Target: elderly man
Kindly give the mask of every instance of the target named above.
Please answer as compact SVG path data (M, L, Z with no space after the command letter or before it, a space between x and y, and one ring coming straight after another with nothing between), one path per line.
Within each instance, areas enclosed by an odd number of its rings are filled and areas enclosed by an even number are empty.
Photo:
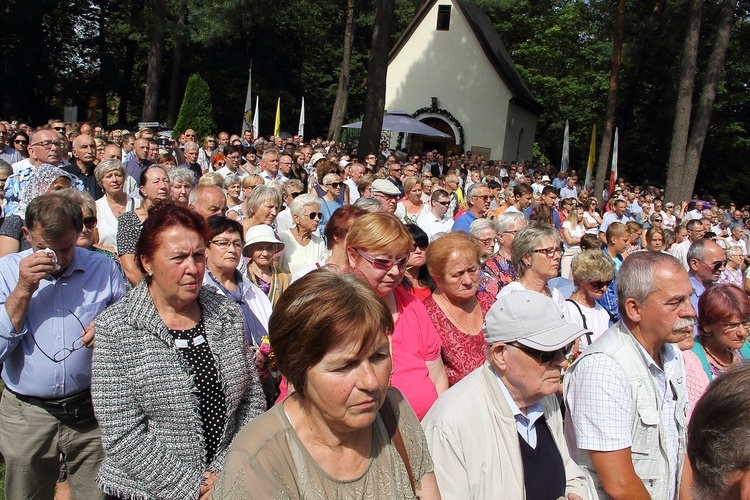
M561 370L565 367L574 341L587 331L566 321L552 299L536 292L523 290L502 297L489 309L483 331L488 346L485 364L468 375L441 396L427 414L422 423L433 460L439 488L443 498L456 499L573 499L590 498L585 473L571 460L563 435L561 411L556 395L560 387Z
M388 161L387 165L388 169L388 175L386 180L394 185L399 191L400 197L404 197L404 190L403 185L401 179L402 172L402 168L401 164L396 161L394 156L392 155L388 157Z
M417 220L417 225L424 230L430 241L437 235L447 232L450 232L453 226L453 220L444 218L450 204L450 196L448 192L440 187L432 191L430 198L430 211L421 215Z
M372 183L371 190L371 197L379 201L383 207L383 211L391 214L395 213L398 200L401 198L401 194L396 186L384 179L377 179Z
M274 148L266 150L263 154L262 161L262 169L259 175L263 178L266 183L276 180L284 182L289 179L285 177L279 172L280 164L280 153Z
M59 454L65 454L70 486L74 498L98 499L106 496L97 489L95 477L104 456L99 429L94 415L90 396L92 348L94 344L93 320L100 312L123 296L124 286L120 271L112 260L100 254L76 247L83 222L81 207L69 198L56 194L47 194L34 199L26 209L24 233L32 248L0 259L0 359L5 390L0 401L0 450L6 461L5 491L7 498L54 498Z
M723 375L710 386L695 407L688 430L688 445L687 452L693 470L695 498L708 499L739 500L747 499L750 488L750 429L747 422L750 417L750 391L746 390L750 382L750 365L744 364Z
M718 279L725 267L726 261L725 250L712 240L706 239L700 239L691 245L687 253L687 260L689 268L689 276L693 289L691 296L691 302L696 312L698 311L698 300L707 287L712 286Z
M687 234L688 238L680 243L675 244L669 249L669 253L675 257L683 266L687 271L689 268L687 254L691 246L696 242L701 240L705 233L705 229L702 220L692 219L686 223Z
M207 219L211 216L216 215L224 215L227 210L227 198L223 191L220 187L213 185L201 185L199 184L192 189L189 196L188 207L202 216Z
M655 252L637 252L626 258L619 271L616 284L621 319L590 346L566 372L564 390L567 409L566 434L573 458L591 474L600 498L673 500L679 496L685 449L687 400L684 363L677 343L694 333L695 312L690 302L692 288L688 275L677 260L666 254Z
M149 140L141 137L135 141L134 148L134 157L130 160L124 163L127 174L136 180L136 182L140 183L140 175L146 168L153 164L153 161L148 159L149 151Z
M349 165L349 177L343 182L347 185L349 192L349 201L352 205L360 196L357 184L364 175L365 173L365 167L361 164L356 162Z
M79 178L83 184L85 189L95 200L100 198L104 194L94 175L94 170L96 166L97 158L96 144L93 137L89 135L78 135L73 142L73 162L69 165L61 169L72 174Z
M479 218L483 218L487 216L491 199L489 187L484 183L478 182L471 185L466 192L466 198L468 205L466 212L457 218L454 223L451 230L456 231L469 232L469 228L472 222Z

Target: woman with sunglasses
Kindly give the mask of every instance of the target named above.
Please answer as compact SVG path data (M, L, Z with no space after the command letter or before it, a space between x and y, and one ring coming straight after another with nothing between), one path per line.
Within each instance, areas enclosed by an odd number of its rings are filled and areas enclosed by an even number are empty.
M302 194L293 199L288 208L291 214L294 224L293 228L279 232L279 238L285 245L285 250L280 263L281 267L288 270L293 276L300 270L324 258L326 251L326 246L324 241L316 232L323 214L321 212L321 199L311 194Z
M425 231L415 224L407 223L406 226L413 238L415 247L407 262L405 273L400 286L405 290L411 294L418 300L422 302L432 294L435 289L435 284L426 265L426 253L429 243L429 239Z
M551 297L558 306L560 312L564 312L564 298L557 288L551 288L546 284L549 280L558 276L562 251L560 234L553 226L532 222L526 227L518 230L511 246L511 259L518 278L513 282L502 288L497 296L498 299L506 294L521 290L531 290Z
M204 138L203 144L198 153L198 157L197 161L204 173L212 171L211 166L211 161L217 146L217 142L214 136L210 135Z
M392 339L393 372L390 384L402 391L420 420L424 416L440 394L448 388L448 378L440 355L441 341L423 305L409 293L398 287L403 277L409 256L414 247L413 238L404 225L393 215L380 212L367 214L357 218L349 231L346 242L349 265L354 274L364 281L387 305L395 323Z
M344 204L340 196L342 189L346 189L341 177L336 173L331 172L325 175L322 181L322 188L325 189L325 193L321 198L322 201L321 210L323 217L319 224L324 227L327 222L331 217L334 211Z
M599 250L587 250L574 257L572 264L572 277L576 288L572 295L566 300L564 314L567 321L592 332L582 337L579 346L581 351L608 329L610 317L606 310L595 301L602 297L614 278L614 263Z
M586 233L598 235L599 226L601 225L602 219L597 210L597 206L598 202L596 198L590 198L583 202L583 207L584 211L582 221L586 229Z
M29 158L28 146L29 144L29 139L28 135L24 132L19 130L15 132L12 136L10 145L25 159Z

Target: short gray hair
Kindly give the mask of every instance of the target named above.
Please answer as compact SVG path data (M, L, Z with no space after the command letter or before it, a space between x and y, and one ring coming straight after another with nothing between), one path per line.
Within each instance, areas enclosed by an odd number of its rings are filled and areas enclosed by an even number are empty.
M4 160L0 159L0 172L4 172L9 176L13 174L13 170L12 165L7 162Z
M188 168L183 166L184 167L176 167L169 170L168 175L171 184L182 183L188 183L191 187L195 186L195 175L193 171Z
M184 150L190 149L194 149L198 150L199 148L199 146L196 142L190 141L191 142L187 142L184 146Z
M520 220L524 220L524 227L526 224L526 219L523 213L519 212L508 212L506 211L501 214L495 219L494 226L496 233L500 234L508 230L513 227Z
M104 159L95 167L94 174L97 184L101 185L102 180L105 175L110 172L114 171L118 171L122 174L124 179L127 178L127 174L123 164L119 159Z
M302 216L304 212L304 207L310 205L314 205L318 211L321 210L321 198L315 195L309 194L302 194L295 198L289 206L289 209L292 215Z
M223 186L225 189L234 184L241 184L241 179L239 175L230 173L224 176L224 182Z
M481 233L485 229L491 229L495 233L494 224L485 218L478 218L471 223L469 231L473 236L479 238Z
M559 246L561 242L560 234L554 227L544 224L532 223L518 231L511 245L511 261L518 277L521 278L525 273L527 268L523 261L524 258L530 256L543 239L550 238L554 240L554 245Z
M740 246L729 246L725 251L725 253L727 257L737 255L743 255L742 247Z
M254 188L245 202L246 212L250 215L254 214L257 209L264 203L270 201L274 203L277 208L280 208L282 204L282 197L280 192L275 188L264 185L259 185Z
M482 182L477 182L479 183L474 183L469 186L466 191L466 199L477 196L477 191L481 188L487 188L488 186L487 184Z
M699 239L690 245L686 256L686 260L689 267L691 260L696 260L703 261L705 257L705 249L707 242L712 240L704 239Z
M670 267L677 270L683 269L682 264L668 253L646 251L633 253L624 260L617 274L616 289L618 300L618 309L622 317L626 317L625 305L627 299L631 298L640 303L644 303L656 289L656 284L654 273L657 267Z
M369 197L360 197L355 201L354 205L370 213L383 211L382 204L377 200L373 198Z

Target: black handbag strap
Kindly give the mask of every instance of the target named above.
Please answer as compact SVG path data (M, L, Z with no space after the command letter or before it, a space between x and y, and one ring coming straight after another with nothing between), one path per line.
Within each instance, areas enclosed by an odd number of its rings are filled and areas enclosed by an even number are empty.
M582 319L583 323L583 327L588 330L588 328L586 318L581 309L578 303L573 300L569 298L565 301L569 302L575 306L579 313ZM590 331L585 334L587 341L588 345L591 345L592 341Z

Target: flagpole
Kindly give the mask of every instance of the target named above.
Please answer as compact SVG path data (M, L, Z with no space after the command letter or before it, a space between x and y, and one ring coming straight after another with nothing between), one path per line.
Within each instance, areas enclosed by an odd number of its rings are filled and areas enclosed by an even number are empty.
M595 164L596 148L596 125L594 124L592 129L592 133L590 145L590 149L585 180L584 185L584 189L587 189L591 182L593 177L593 169Z
M251 129L252 125L252 94L251 90L252 74L252 60L249 71L249 77L246 95L244 111L244 117L241 131L244 135L245 130Z
M298 130L298 134L300 137L304 137L305 115L305 100L304 96L302 96L302 100Z
M280 96L277 101L277 107L275 120L274 129L274 136L279 136L281 132L280 123Z
M564 132L564 137L562 151L562 155L560 167L560 171L564 172L568 170L569 156L569 123L567 119L566 121Z
M259 96L256 96L255 110L253 115L252 130L254 140L258 138L260 134L259 133Z
M610 179L609 187L610 195L611 196L613 195L618 174L618 144L619 140L618 135L618 129L616 126L614 136L614 140L612 156L612 161Z

